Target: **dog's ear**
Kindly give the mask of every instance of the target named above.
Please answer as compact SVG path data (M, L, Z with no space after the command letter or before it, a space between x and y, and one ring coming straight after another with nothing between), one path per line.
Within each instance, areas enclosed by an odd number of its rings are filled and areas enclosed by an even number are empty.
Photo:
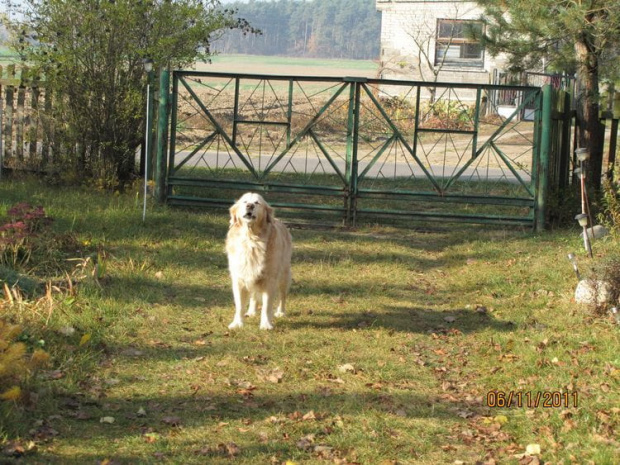
M269 205L265 203L266 217L266 222L271 224L274 216L274 209Z
M236 203L229 209L230 215L230 226L239 226L240 222L237 213L238 207L239 209L239 205L240 204Z

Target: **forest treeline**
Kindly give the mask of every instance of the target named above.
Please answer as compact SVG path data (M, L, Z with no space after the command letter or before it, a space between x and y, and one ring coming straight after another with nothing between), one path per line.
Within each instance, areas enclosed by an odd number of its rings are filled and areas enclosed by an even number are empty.
M213 50L226 54L282 55L288 56L363 59L375 59L379 57L380 43L380 25L381 17L375 6L375 0L276 0L264 1L250 0L249 3L236 2L227 4L226 8L233 8L238 10L237 16L248 20L252 26L261 30L261 35L250 34L246 35L237 30L231 30L213 43Z

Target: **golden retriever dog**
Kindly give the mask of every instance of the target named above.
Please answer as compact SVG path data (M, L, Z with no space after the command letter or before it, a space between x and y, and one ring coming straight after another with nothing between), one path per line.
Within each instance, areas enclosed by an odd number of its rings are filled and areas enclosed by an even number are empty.
M243 327L243 311L249 301L249 307L246 316L256 315L257 299L261 300L261 308L260 329L268 330L273 329L274 305L278 304L275 317L284 316L286 299L291 281L292 238L286 226L274 216L273 208L257 193L245 193L230 209L230 226L226 240L226 246L235 307L235 314L230 329Z

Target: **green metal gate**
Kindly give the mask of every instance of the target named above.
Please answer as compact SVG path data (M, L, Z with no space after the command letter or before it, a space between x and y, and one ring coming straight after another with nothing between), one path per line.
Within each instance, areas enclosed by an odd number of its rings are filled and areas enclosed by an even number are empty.
M183 71L174 71L169 103L165 102L168 74L163 72L160 102L160 124L161 142L169 131L169 145L160 144L159 160L167 160L159 166L158 189L171 205L205 205L227 207L245 191L260 191L282 216L316 213L322 218L335 218L349 224L394 216L414 219L522 225L538 229L544 228L544 202L548 191L550 135L551 109L551 91L547 88L380 80L357 78L251 75Z

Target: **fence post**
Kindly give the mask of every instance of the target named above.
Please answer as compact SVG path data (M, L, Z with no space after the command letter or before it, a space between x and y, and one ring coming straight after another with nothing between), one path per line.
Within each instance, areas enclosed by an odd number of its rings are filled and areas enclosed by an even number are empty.
M5 112L4 149L5 153L4 160L7 161L12 157L13 143L13 130L14 108L14 84L10 84L6 86L5 99ZM15 79L15 65L11 64L7 69L9 81Z
M350 225L352 217L352 159L353 155L354 133L355 97L355 83L350 81L349 86L348 116L347 119L347 134L346 157L345 175L346 185L346 189L344 202L345 212L345 224Z
M619 120L612 114L609 115L611 120L610 137L609 144L608 161L607 168L606 179L611 182L614 178L614 172L616 160L616 153L617 145Z
M24 70L22 70L21 80L17 92L17 100L16 123L16 154L17 158L21 163L24 159L24 131L26 115L25 114L25 98L26 92L23 81L23 77Z
M550 85L545 85L542 89L542 109L540 122L541 126L540 147L538 159L538 180L536 194L536 202L534 227L536 232L540 232L545 229L546 211L546 205L549 189L549 158L551 145L552 123L552 89Z
M157 202L164 203L167 197L166 182L166 173L168 126L168 121L169 113L168 109L169 91L169 70L162 70L160 74L159 99L159 105L157 118L158 122L157 129L157 153L155 175L155 198Z
M361 85L367 81L367 78L345 77L344 81L349 83L350 87L347 127L346 169L345 177L347 184L347 200L345 201L346 215L345 222L349 225L354 225L356 221L357 203L357 193L358 161L357 157L358 145L359 119L360 115L359 107L360 103Z
M146 180L153 180L153 169L156 151L154 149L156 142L155 138L156 134L153 127L155 108L155 95L156 87L154 81L154 70L147 71L147 97L145 131L144 153L141 167Z
M572 118L571 109L571 94L564 90L559 92L560 97L563 97L562 113L561 118L561 132L560 151L559 155L560 159L559 174L559 187L564 188L568 187L570 178L570 161L572 152L571 147Z

